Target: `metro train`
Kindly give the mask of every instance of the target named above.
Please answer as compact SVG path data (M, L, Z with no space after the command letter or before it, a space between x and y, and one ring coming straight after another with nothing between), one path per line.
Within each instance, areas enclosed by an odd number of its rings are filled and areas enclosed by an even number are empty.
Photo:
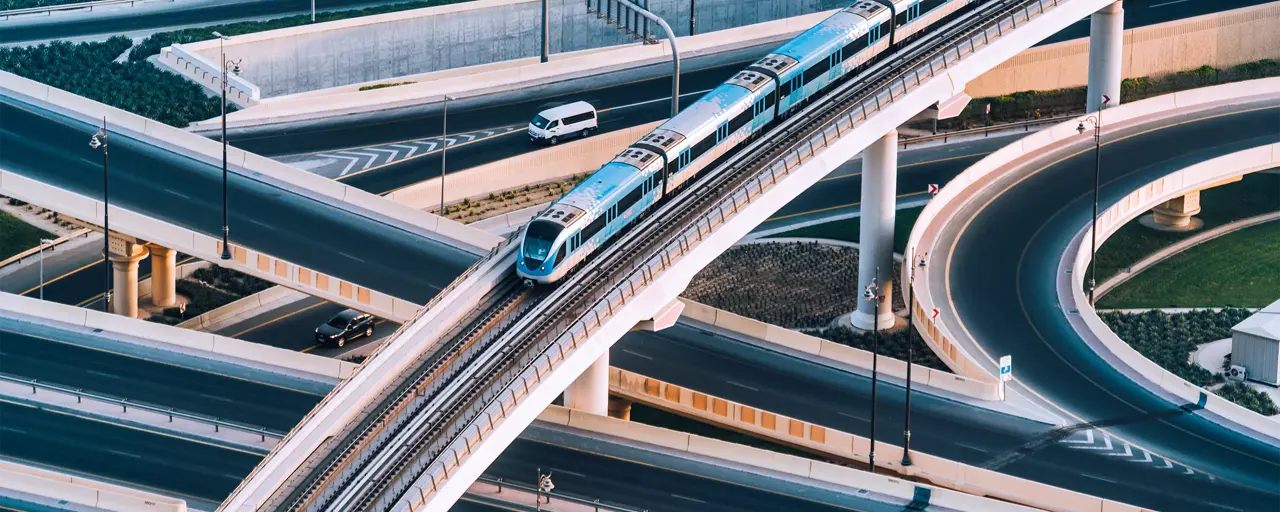
M555 283L664 198L740 144L801 107L807 100L822 95L828 88L864 70L876 56L952 16L980 0L861 0L839 11L762 58L712 90L630 146L526 224L517 258L517 272L527 285Z

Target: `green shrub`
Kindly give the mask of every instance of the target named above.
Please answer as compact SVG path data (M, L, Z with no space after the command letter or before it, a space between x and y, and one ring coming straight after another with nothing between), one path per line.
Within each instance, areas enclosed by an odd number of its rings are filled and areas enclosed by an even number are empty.
M189 302L186 309L186 318L191 318L230 303L236 300L235 296L228 293L197 282L186 280L177 280L176 285L176 291L180 294L189 298ZM165 311L166 316L176 316L176 308L171 308Z
M412 84L417 83L414 81L405 81L403 82L383 83L371 85L363 86L358 89L360 91L365 91L374 90Z
M1187 313L1170 314L1155 310L1136 314L1113 312L1100 315L1104 322L1123 340L1145 357L1163 368L1197 386L1206 386L1218 380L1213 373L1190 362L1190 355L1200 344L1231 337L1231 327L1246 319L1250 313L1243 308L1225 308L1221 311L1199 310Z
M1265 416L1280 414L1280 410L1268 394L1254 389L1243 383L1237 382L1231 382L1214 391L1214 393L1236 404Z
M52 234L48 233L6 213L0 212L0 259L4 259L27 250L39 246L41 238L55 238Z

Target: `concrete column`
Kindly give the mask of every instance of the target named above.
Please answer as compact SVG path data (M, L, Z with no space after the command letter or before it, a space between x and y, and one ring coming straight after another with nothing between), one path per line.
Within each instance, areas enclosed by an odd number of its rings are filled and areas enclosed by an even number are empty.
M893 250L896 204L895 200L898 132L893 130L883 136L864 151L862 169L859 268L857 293L859 298L857 308L850 321L855 328L869 330L875 328L877 314L873 314L874 304L862 295L874 277L878 285L880 295L884 297L878 312L880 330L893 328L892 298Z
M138 266L140 261L149 254L145 246L131 243L124 243L128 255L110 254L110 260L114 268L113 281L113 288L111 304L113 312L119 315L135 318L138 316Z
M1123 15L1122 1L1118 0L1091 15L1087 103L1087 112L1095 112L1101 108L1103 94L1110 98L1109 108L1119 105L1122 76L1123 50Z
M1200 191L1194 191L1183 196L1166 201L1152 210L1153 216L1152 220L1159 226L1163 226L1171 230L1180 231L1197 228L1199 223L1193 223L1193 216L1201 211L1200 202Z
M608 415L609 355L606 351L579 376L564 392L564 405L569 408L603 416Z
M161 307L170 307L175 305L176 289L176 250L154 244L147 244L150 251L152 272L151 280L152 286L152 304Z
M630 414L633 403L630 399L612 396L608 396L608 413L610 417L626 420L630 420Z

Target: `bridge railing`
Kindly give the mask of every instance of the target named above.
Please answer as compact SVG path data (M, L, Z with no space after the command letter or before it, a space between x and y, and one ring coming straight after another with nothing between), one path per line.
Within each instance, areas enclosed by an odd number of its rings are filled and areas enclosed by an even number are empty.
M6 20L13 16L22 16L42 14L51 15L56 12L83 10L93 11L96 7L119 6L126 4L131 7L138 3L152 3L157 0L98 0L94 1L74 3L26 8L0 11L0 19ZM171 2L176 0L167 0Z

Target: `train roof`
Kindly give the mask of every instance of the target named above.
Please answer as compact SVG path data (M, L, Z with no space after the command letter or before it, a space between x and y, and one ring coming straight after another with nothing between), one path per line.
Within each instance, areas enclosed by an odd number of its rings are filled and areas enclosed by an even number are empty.
M812 58L823 52L834 41L843 41L847 38L865 33L864 17L845 9L838 12L781 46L771 53L785 55L801 62ZM888 10L879 4L875 4L881 10ZM859 2L859 5L870 2Z
M685 136L686 140L691 139L697 140L696 136L701 134L701 130L710 126L709 130L714 130L718 120L727 120L720 115L736 106L754 101L755 94L740 86L727 84L721 84L704 95L673 118L659 126L658 129L674 131Z
M618 190L622 185L627 183L638 174L639 170L632 166L616 162L609 162L574 188L557 202L557 204L576 207L593 215L598 213L596 208Z

